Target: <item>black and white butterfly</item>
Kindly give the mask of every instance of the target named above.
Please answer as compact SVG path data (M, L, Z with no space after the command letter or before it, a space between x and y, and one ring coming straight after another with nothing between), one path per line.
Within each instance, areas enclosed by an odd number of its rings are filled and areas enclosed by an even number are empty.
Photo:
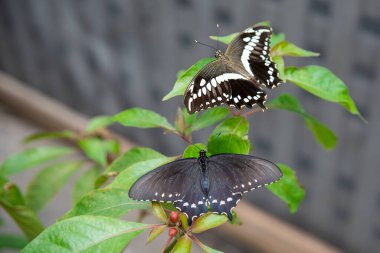
M230 220L232 220L232 209L237 206L238 201L242 198L242 194L269 184L278 180L282 177L282 173L278 167L273 163L264 159L248 155L232 154L220 154L207 157L206 151L202 150L199 153L199 158L191 158L181 159L161 166L139 178L130 189L129 195L133 200L149 201L171 202L180 211L186 214L190 225L194 219L210 211L214 213L227 215Z
M272 31L270 27L264 26L257 26L248 28L239 34L228 46L224 54L219 50L216 51L216 60L208 64L197 73L188 86L184 96L184 104L190 114L209 108L225 104L241 109L244 107L251 108L256 104L263 109L266 108L264 104L266 97L266 92L259 87L262 85L271 89L279 85L282 81L279 77L279 73L274 62L272 62L270 55L270 39Z

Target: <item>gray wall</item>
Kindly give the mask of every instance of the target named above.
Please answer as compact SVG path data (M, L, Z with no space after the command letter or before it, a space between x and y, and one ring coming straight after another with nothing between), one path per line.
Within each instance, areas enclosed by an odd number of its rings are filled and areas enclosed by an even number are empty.
M214 54L206 48L194 45L194 39L213 44L206 37L216 32L215 24L219 23L223 34L235 32L259 21L270 20L276 32L285 32L289 40L303 47L320 52L322 56L316 59L288 60L289 64L319 64L329 67L346 82L357 105L370 124L365 124L339 107L319 100L290 85L284 85L268 95L272 97L281 92L290 92L299 97L307 110L319 118L339 134L340 142L336 150L327 153L315 143L311 135L305 128L301 119L285 112L271 112L255 115L252 120L252 137L255 147L254 153L294 167L309 194L296 215L290 215L283 204L265 191L249 195L252 201L273 213L314 233L351 252L374 252L380 248L380 189L378 185L380 156L378 149L380 122L379 104L380 84L380 0L333 0L201 1L180 0L156 1L138 0L130 1L106 0L102 1L78 0L52 1L0 0L0 68L74 108L89 115L112 114L128 107L137 106L153 109L174 120L175 108L182 105L181 98L162 103L161 98L170 90L176 78L176 71L187 67L198 59ZM169 154L175 154L185 145L174 137L161 135L160 131L128 129L125 134L134 140ZM205 141L207 130L196 135L196 140Z

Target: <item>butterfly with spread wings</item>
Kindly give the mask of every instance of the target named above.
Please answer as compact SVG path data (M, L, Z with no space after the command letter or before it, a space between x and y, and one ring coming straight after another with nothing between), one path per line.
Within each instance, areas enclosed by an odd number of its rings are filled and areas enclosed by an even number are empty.
M282 81L279 77L279 73L274 62L272 62L270 55L270 39L272 31L270 27L264 26L257 26L248 28L239 34L228 46L224 54L219 50L216 51L216 60L208 64L197 73L188 86L184 96L184 104L190 114L209 108L224 104L232 106L240 110L244 107L251 108L256 104L263 109L266 108L264 104L266 97L265 91L260 88L261 85L271 89L279 85Z
M205 150L200 150L198 158L191 158L181 159L161 166L139 178L132 186L129 191L129 195L133 200L169 202L174 203L175 208L187 215L189 225L191 225L194 219L210 211L214 213L226 215L232 221L232 210L242 198L242 194L269 184L279 180L282 176L281 170L273 163L264 159L248 155L232 154L220 154L207 157Z

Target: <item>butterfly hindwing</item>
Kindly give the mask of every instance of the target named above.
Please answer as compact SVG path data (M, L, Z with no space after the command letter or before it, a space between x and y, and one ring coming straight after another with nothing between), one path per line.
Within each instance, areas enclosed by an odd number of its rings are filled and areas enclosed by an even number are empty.
M257 81L259 84L264 85L268 88L273 88L279 85L281 81L279 77L279 73L274 62L272 62L270 55L270 39L272 31L270 27L262 26L257 26L248 28L239 34L229 45L225 54L233 63L240 65L251 75L253 79Z
M232 67L226 64L224 64L222 59L217 59L217 60L208 64L199 72L197 74L190 83L184 95L184 103L189 113L192 113L224 104L236 107L238 110L245 106L251 108L256 104L265 109L264 103L266 98L266 93L257 85L249 77L246 73L240 73Z
M276 165L269 161L249 155L227 154L213 155L209 159L208 166L208 170L210 181L209 202L210 200L210 211L221 214L222 213L226 214L231 220L232 216L231 210L236 206L238 201L242 198L242 194L269 184L278 180L283 176L280 170Z

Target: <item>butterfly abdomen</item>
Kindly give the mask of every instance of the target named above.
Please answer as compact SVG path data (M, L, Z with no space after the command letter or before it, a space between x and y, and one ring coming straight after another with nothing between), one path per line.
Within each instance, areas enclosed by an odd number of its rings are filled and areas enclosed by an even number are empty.
M206 196L208 196L209 188L209 181L207 168L202 168L202 180L201 184L203 192Z

